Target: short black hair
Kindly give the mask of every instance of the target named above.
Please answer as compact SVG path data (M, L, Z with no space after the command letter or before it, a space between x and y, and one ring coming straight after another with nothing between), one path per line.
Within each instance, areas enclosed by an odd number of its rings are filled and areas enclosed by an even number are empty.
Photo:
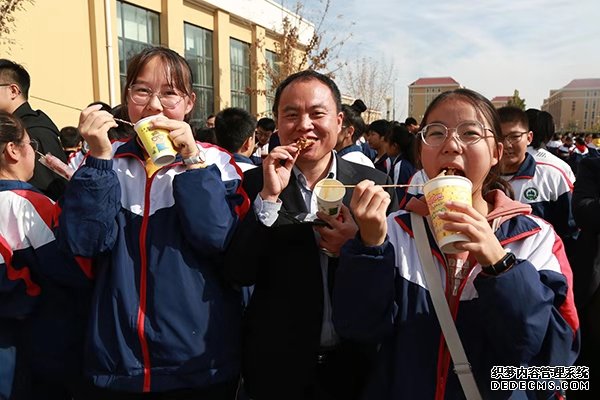
M26 100L28 99L28 94L30 86L30 76L26 69L21 65L7 59L0 59L0 78L7 81L3 83L14 83L18 85L23 95Z
M416 119L412 117L407 117L404 123L407 125L418 125L418 123Z
M195 140L206 143L215 144L217 144L215 129L213 128L199 127L201 128L196 129L194 135Z
M60 142L63 148L73 148L79 146L83 140L77 128L73 126L66 126L61 129L59 133Z
M383 137L385 137L389 132L391 126L390 122L384 119L380 119L372 122L368 125L367 132L372 131L378 134Z
M275 122L273 119L266 117L262 117L264 118L259 119L257 123L257 127L259 127L266 131L271 131L271 132L275 130Z
M238 152L247 138L254 134L256 125L256 119L244 109L232 107L223 110L216 115L215 120L215 128L217 144L232 153Z
M524 127L529 131L529 119L525 111L518 107L512 106L505 106L497 109L501 124L507 123L511 123L520 124Z
M331 90L336 106L336 110L338 113L342 111L341 94L338 87L332 79L325 75L310 69L298 72L288 76L287 78L280 83L276 90L272 112L277 118L280 99L284 89L292 83L296 81L307 81L315 79L323 83Z

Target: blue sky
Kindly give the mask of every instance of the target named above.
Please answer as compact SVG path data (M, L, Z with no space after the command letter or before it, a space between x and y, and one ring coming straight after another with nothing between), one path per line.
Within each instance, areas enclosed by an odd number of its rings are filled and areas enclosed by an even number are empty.
M350 60L365 57L393 62L396 70L396 119L405 118L407 110L407 86L420 77L451 76L462 85L477 91L488 97L511 95L516 88L528 107L539 108L551 89L557 89L569 83L572 79L589 78L600 78L600 1L595 0L373 0L332 0L326 24L327 34L342 37L351 29L352 36L343 47L342 59ZM301 2L309 20L312 12L322 12L324 0L306 0ZM293 10L295 4L288 0L283 5Z

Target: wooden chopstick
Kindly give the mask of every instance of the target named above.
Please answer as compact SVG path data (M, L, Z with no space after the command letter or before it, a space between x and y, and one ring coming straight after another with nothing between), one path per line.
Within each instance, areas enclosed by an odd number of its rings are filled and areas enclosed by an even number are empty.
M411 187L423 187L423 185L421 184L380 184L382 185L377 184L376 186L379 186L385 188L392 188ZM342 185L321 185L318 187L325 188L337 188L341 187L346 188L353 188L357 186L358 185L348 185L344 184Z

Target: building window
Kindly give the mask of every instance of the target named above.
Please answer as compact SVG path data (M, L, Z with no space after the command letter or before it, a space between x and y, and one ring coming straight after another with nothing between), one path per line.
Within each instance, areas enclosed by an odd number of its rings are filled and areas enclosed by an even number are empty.
M184 23L185 57L189 64L192 70L193 80L193 90L196 95L196 101L192 117L192 122L197 126L204 126L200 121L205 121L208 116L214 113L214 88L213 65L213 32L190 24Z
M276 88L272 79L272 75L279 76L279 68L278 57L276 53L271 51L267 50L265 56L266 62L268 66L268 70L272 72L272 74L267 74L266 78L266 106L265 115L269 117L273 118L273 107Z
M160 44L159 27L159 14L148 10L119 1L117 1L118 48L119 54L119 68L121 88L122 90L126 83L127 64L131 58L145 48L150 46L154 46Z
M249 44L234 39L230 39L230 58L231 80L231 107L238 107L250 111L250 96L247 91L250 87L250 48Z

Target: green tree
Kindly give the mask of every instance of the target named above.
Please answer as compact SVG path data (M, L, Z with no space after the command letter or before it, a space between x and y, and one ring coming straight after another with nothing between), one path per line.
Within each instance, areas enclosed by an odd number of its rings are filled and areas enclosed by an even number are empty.
M515 88L513 95L509 100L507 103L508 106L512 106L517 107L523 110L527 109L526 108L525 99L522 99L519 95L519 91Z

